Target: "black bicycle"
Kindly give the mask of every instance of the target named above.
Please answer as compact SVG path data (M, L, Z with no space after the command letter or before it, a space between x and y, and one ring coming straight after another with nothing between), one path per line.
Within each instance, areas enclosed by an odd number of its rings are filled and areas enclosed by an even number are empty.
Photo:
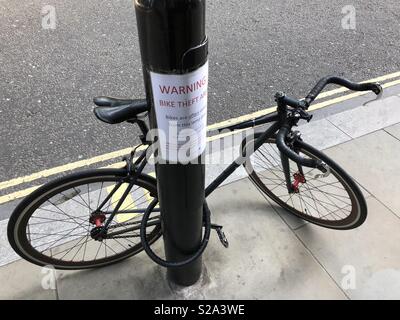
M100 169L83 171L62 177L42 186L24 199L16 208L10 218L8 226L8 238L14 250L23 258L38 265L51 265L59 269L81 269L105 266L137 254L144 249L154 261L165 266L180 266L196 259L205 249L211 229L216 229L223 244L228 245L221 226L211 224L210 213L206 202L204 206L204 232L202 244L197 253L185 261L170 263L156 256L150 247L162 234L160 211L158 204L156 179L142 172L148 162L146 155L153 142L148 140L146 118L149 106L146 100L125 100L99 96L93 100L97 107L93 110L98 119L107 123L114 124L126 121L138 125L142 133L140 137L141 145L135 148L129 157L125 157L126 165L123 169ZM382 87L376 83L357 84L338 77L327 77L320 80L304 100L297 100L280 93L275 94L277 112L217 130L235 130L255 127L260 128L267 123L271 126L242 141L240 156L220 174L206 189L206 197L242 164L258 189L279 205L298 217L323 227L342 230L357 228L365 221L367 214L366 202L358 186L342 168L328 157L302 140L299 132L293 130L300 120L310 121L312 116L306 111L322 90L330 83L340 85L355 91L372 91L378 95L382 93Z

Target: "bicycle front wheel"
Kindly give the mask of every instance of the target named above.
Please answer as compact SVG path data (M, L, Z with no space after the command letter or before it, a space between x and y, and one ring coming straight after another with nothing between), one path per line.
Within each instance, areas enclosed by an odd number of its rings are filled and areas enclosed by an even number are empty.
M367 214L367 208L365 200L358 186L353 180L338 164L321 152L309 145L301 141L296 142L294 149L301 157L323 160L330 168L330 174L325 177L321 176L321 172L317 169L302 167L289 159L290 175L294 191L289 193L281 160L281 154L277 147L275 138L268 138L260 148L251 154L244 165L249 177L259 190L283 208L300 218L323 227L343 230L356 228L365 221ZM242 144L242 150L250 142L245 139ZM261 134L255 134L254 139L258 138Z
M57 269L65 269L69 270L102 267L120 261L136 254L143 250L140 239L140 223L144 212L148 205L157 194L156 186L153 178L143 174L139 175L134 185L124 198L124 191L128 189L130 179L125 169L102 169L79 172L62 177L42 186L27 197L17 206L10 218L8 226L8 235L9 241L14 250L23 258L31 262L42 266L50 265ZM105 223L123 196L122 204L116 213L107 229L107 234L102 238L96 238L95 234ZM156 241L161 235L161 225L153 222L148 229L147 235L149 243ZM111 237L112 233L116 235Z

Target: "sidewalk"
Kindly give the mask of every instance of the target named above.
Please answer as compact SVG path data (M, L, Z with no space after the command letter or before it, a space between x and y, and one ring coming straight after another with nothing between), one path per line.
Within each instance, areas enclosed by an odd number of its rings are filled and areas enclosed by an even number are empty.
M0 267L1 299L233 299L400 299L400 183L400 96L394 95L383 100L333 115L311 123L300 130L307 142L322 149L345 169L362 187L367 200L369 214L365 223L357 229L349 231L334 231L315 226L291 216L264 198L242 172L237 173L234 180L215 191L209 199L214 221L223 225L230 244L229 249L223 249L214 232L204 255L204 273L201 281L193 287L184 289L173 288L165 281L165 270L155 264L143 253L116 265L97 270L68 272L57 272L57 280L52 289L43 289L42 284L47 284L48 271L21 260ZM217 166L208 168L208 180L221 169ZM355 276L355 287L347 286L349 274ZM162 248L162 240L155 245Z

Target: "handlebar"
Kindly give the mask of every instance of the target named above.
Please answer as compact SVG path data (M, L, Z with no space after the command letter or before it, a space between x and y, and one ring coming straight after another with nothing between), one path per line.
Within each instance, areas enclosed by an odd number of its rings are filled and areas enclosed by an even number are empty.
M329 77L322 78L315 86L306 97L304 101L307 106L308 107L316 98L328 84L336 84L347 88L354 91L367 91L372 90L377 96L383 91L382 86L378 83L364 83L360 84L350 81L346 79L334 76L327 76Z
M377 95L381 94L383 90L382 86L378 83L366 83L360 84L352 82L346 79L334 76L327 76L329 77L322 78L306 97L304 100L299 100L291 98L282 93L278 92L275 96L278 106L280 105L289 106L293 108L306 110L328 84L335 84L343 86L354 91L372 91ZM327 169L322 161L308 158L301 157L294 151L287 146L285 141L287 136L291 129L290 125L287 123L280 128L276 138L276 143L279 150L290 159L299 164L306 167L317 168L326 173Z
M297 109L297 108L306 109L308 108L304 100L298 100L285 95L284 93L280 92L278 92L275 96L276 101L280 100L283 104L294 108Z

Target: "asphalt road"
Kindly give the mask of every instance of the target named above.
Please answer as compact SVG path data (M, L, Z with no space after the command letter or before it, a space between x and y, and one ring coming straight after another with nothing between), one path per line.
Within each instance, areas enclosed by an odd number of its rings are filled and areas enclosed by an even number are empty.
M112 95L122 97L143 97L143 89L136 23L132 0L95 1L68 0L26 1L0 0L0 181L28 174L58 165L131 146L137 142L134 135L137 131L127 124L111 126L97 122L92 113L92 97L99 95ZM210 39L210 78L208 123L214 123L273 105L273 93L280 89L298 97L302 97L320 76L331 74L342 75L357 81L371 78L399 70L400 34L400 2L396 0L373 2L358 0L351 1L356 10L356 30L342 29L343 8L349 1L309 0L238 0L222 1L210 0L207 9L207 32ZM41 10L43 5L54 5L57 15L56 30L43 30L41 22Z

